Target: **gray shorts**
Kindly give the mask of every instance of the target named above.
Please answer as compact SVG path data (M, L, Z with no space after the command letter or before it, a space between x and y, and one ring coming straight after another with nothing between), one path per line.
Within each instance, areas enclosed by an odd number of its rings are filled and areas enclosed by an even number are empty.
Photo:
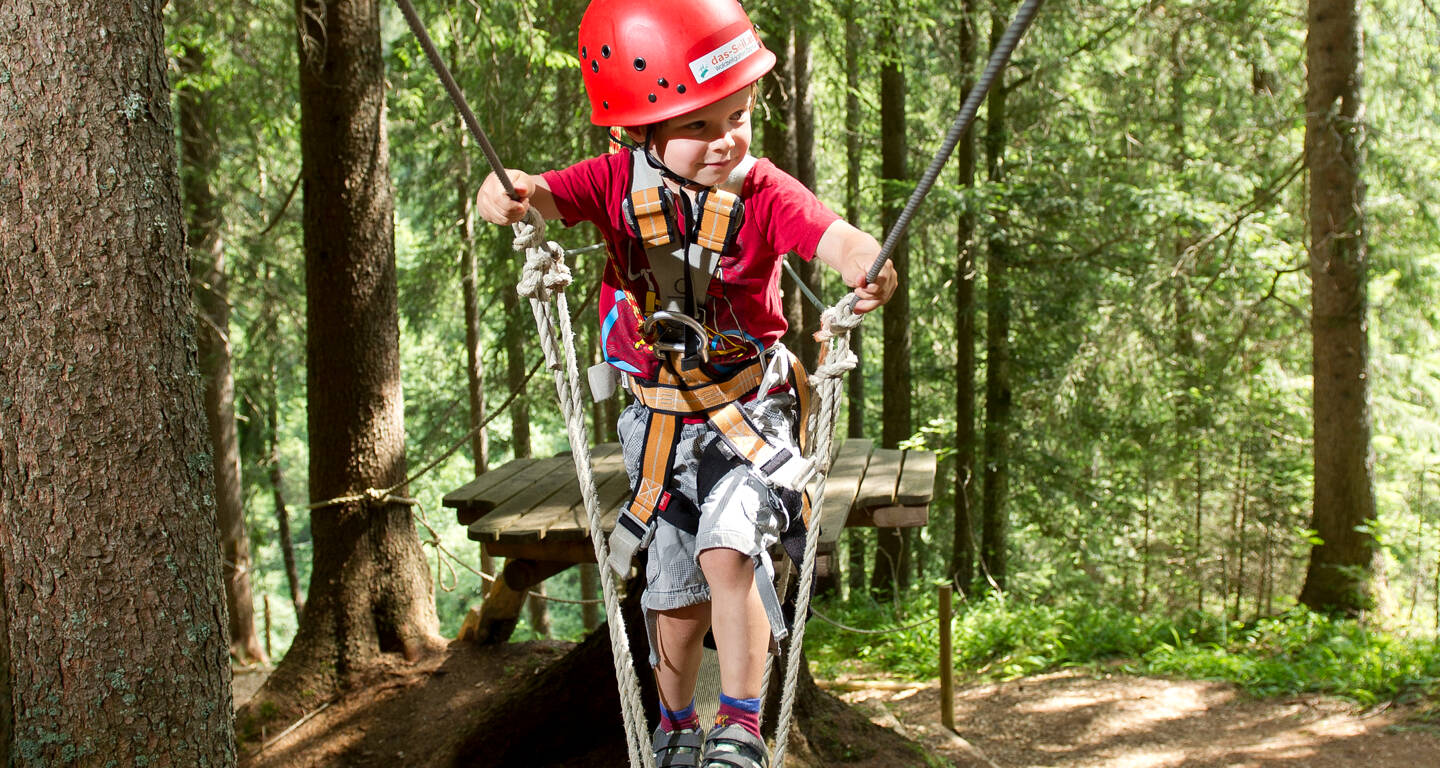
M693 535L660 518L648 546L647 585L641 604L649 611L663 611L685 607L710 600L709 587L698 564L697 554L711 548L730 548L750 557L761 557L767 574L773 579L774 571L768 552L794 514L748 464L732 458L729 470L700 472L701 456L708 461L718 460L713 444L721 438L708 423L685 424L675 448L675 457L667 490L686 498L700 511L699 526ZM792 425L795 415L795 398L787 392L764 397L743 406L770 443L795 450ZM648 408L633 402L619 416L617 428L632 489L638 482L641 456L644 447Z

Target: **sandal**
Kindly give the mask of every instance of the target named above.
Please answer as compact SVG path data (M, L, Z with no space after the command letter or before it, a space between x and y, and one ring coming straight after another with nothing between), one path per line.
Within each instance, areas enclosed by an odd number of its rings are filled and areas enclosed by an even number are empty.
M705 749L701 768L769 768L769 753L763 741L738 724L730 724L713 729L705 742Z
M652 744L656 768L698 768L700 755L704 737L703 732L695 728L684 728L669 732L657 727L652 736Z

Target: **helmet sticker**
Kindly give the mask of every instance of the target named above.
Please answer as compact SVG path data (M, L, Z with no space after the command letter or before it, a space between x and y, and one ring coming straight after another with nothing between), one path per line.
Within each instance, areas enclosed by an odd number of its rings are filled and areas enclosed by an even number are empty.
M697 83L703 83L744 60L761 49L760 43L753 29L748 29L733 39L690 62L689 66Z

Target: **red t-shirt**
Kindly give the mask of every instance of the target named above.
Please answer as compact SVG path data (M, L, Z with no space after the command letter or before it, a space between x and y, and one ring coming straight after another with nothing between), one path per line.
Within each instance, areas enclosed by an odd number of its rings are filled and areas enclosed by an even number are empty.
M798 181L765 159L759 159L746 177L740 195L744 203L744 217L734 245L720 258L720 276L710 281L705 322L711 337L711 362L726 364L749 358L778 340L788 328L782 309L779 286L783 255L793 250L806 260L813 258L817 244L827 228L839 218ZM586 160L564 169L543 174L566 226L587 220L597 225L607 245L608 255L599 303L604 358L619 369L652 380L656 375L660 362L639 332L647 283L643 274L649 265L643 245L625 222L621 203L630 193L632 155L628 150ZM686 227L685 216L676 214L683 232Z

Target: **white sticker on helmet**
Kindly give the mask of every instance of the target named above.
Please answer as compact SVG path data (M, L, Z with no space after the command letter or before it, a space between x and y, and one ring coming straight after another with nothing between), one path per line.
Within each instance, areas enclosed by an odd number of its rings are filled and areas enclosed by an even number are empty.
M705 82L741 62L761 49L759 41L754 31L750 29L713 50L690 62L689 66L697 84Z

